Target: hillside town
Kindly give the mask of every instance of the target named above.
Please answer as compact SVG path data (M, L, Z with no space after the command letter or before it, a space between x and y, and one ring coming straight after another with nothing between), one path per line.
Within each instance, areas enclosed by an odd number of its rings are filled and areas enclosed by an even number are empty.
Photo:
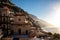
M31 18L27 12L20 8L16 6L14 5L16 4L11 3L10 0L0 0L0 40L60 40L60 34L55 34L57 33L53 34L50 32L46 32L41 29L41 27L35 24L33 19Z

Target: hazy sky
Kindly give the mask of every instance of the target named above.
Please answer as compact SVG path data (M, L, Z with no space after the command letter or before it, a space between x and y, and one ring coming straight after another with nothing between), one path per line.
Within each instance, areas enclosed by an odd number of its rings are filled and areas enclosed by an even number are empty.
M40 19L42 19L54 25L58 28L60 28L60 0L11 0L13 3L19 7L20 7L29 13L34 15L38 17Z

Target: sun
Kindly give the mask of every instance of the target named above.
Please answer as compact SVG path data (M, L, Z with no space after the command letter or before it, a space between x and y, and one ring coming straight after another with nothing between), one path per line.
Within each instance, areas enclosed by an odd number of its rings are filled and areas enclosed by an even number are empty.
M54 25L56 26L54 27L60 28L60 6L58 5L54 5L56 6L53 6L51 13L47 16L49 16L47 19L48 22Z
M53 17L50 17L54 20L52 20L53 24L57 26L59 29L60 27L60 6L56 6L52 9L54 9L53 13Z
M46 18L46 21L53 25L55 26L50 28L56 28L58 30L53 30L58 32L56 33L60 33L60 6L58 4L57 6L53 6L53 8L49 15L46 16L50 16Z

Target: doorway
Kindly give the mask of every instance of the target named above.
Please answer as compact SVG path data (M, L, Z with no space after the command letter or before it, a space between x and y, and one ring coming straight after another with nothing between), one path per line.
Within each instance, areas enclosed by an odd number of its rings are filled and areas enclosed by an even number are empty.
M13 38L13 40L19 40L19 38Z
M18 33L20 36L21 32L21 29L18 29Z
M28 30L26 30L26 35L28 35Z

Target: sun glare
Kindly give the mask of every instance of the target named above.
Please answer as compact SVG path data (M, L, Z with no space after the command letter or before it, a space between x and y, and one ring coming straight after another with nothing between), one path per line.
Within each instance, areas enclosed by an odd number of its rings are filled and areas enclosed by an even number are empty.
M50 27L52 26L47 27L49 28L56 28L56 30L50 29L53 30L52 32L60 33L60 3L59 3L57 4L50 5L49 9L50 8L51 8L51 12L50 10L49 12L45 18L45 22L46 21L51 24L55 26Z
M60 28L60 6L58 5L53 7L53 12L52 10L47 20L49 22L54 25L58 28Z
M59 29L60 27L60 6L56 6L55 8L54 6L53 17L50 17L54 20L52 20L53 24L57 26Z

